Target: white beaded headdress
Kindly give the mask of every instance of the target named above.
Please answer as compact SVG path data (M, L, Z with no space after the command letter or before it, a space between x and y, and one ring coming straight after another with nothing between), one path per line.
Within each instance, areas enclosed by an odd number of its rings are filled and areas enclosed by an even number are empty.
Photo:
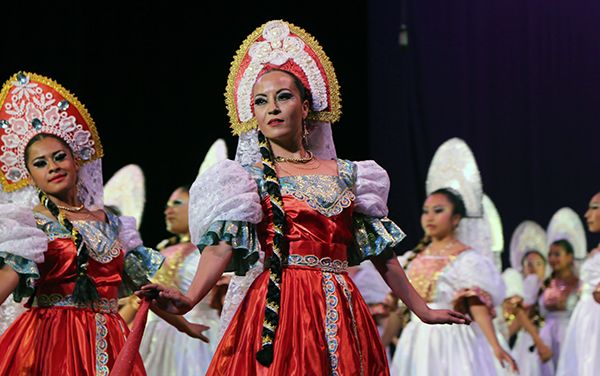
M129 164L118 170L108 181L104 186L104 206L115 206L121 213L121 215L134 217L136 220L136 226L139 230L143 214L146 196L145 187L145 178L143 172L139 166L135 164Z
M461 197L465 205L466 217L462 218L456 232L456 236L461 242L492 258L492 238L490 225L484 217L483 202L483 192L480 174L474 155L464 140L457 138L451 138L442 144L435 153L429 168L426 183L426 195L443 188L456 192Z
M236 159L243 165L253 164L261 160L256 134L257 124L253 111L252 88L261 74L271 69L280 69L294 74L311 94L310 112L307 121L309 133L307 138L308 148L318 157L324 159L336 158L330 124L338 120L341 114L341 101L338 82L331 62L315 39L302 29L282 20L273 20L262 25L249 35L238 50L230 69L225 96L231 124L232 132L239 137Z
M59 137L67 143L73 151L76 159L82 164L78 174L78 191L80 200L90 208L102 207L102 177L101 158L103 154L102 146L94 123L86 108L75 96L51 79L32 73L20 72L15 74L3 85L0 95L0 181L2 188L0 195L0 202L16 202L32 206L37 199L33 188L29 187L29 176L24 159L25 147L34 136L41 133L51 134Z
M527 220L520 223L514 231L511 237L510 250L510 257L511 267L519 271L522 271L523 256L530 251L538 251L546 260L548 255L547 238L546 231L537 223L531 220Z

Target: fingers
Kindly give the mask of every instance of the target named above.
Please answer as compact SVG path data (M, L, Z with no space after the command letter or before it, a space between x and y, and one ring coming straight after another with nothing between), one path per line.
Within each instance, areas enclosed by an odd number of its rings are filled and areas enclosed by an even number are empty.
M200 334L198 335L198 339L199 339L204 342L207 343L209 343L209 338L202 334Z
M146 284L141 287L141 290L156 290L156 289L160 290L164 288L163 286L156 284Z
M461 313L454 311L449 310L448 313L451 318L453 323L462 324L467 324L467 325L471 323L471 321L469 317Z

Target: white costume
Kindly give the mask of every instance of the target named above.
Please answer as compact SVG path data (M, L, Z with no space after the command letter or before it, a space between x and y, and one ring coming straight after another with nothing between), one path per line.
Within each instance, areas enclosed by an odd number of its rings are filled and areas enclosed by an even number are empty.
M205 343L184 333L180 332L174 327L153 313L149 313L144 335L140 347L140 351L148 376L161 376L204 375L207 371L219 340L218 335L220 330L219 319L219 312L210 305L212 293L209 293L190 311L183 316L190 322L201 324L211 327L203 333L209 338L209 343ZM165 264L153 279L159 283L178 288L181 292L186 293L191 285L201 256L196 246L188 242L182 242L165 248L161 253L166 256ZM199 170L199 175L213 165L227 158L227 151L224 141L219 139L211 146Z
M457 230L457 239L472 248L454 254L429 255L426 250L417 255L408 266L407 274L415 287L431 308L466 308L464 298L476 296L493 312L495 307L501 304L505 294L503 281L491 254L491 234L488 222L483 218L481 181L475 160L468 146L461 139L451 139L442 145L435 154L428 173L427 188L428 195L441 187L457 191L465 203L467 217L462 219ZM497 375L495 357L483 333L475 322L468 325L431 325L423 323L413 314L409 323L403 330L394 356L391 374L420 376L439 375Z
M580 299L575 308L568 325L562 346L565 351L561 352L556 376L588 376L597 375L600 369L600 328L600 304L593 299L593 291L600 285L600 249L595 249L581 266L580 277L582 286Z
M511 269L520 272L522 288L514 294L523 298L525 307L532 307L537 304L540 288L542 283L537 276L533 274L523 278L522 274L523 270L523 259L526 254L533 251L538 252L546 261L548 252L546 231L537 223L530 220L525 220L519 224L512 234L510 248L510 253ZM520 375L529 376L538 376L542 374L542 362L534 345L533 339L529 333L522 328L516 335L517 336L513 347L513 354L519 368Z
M555 285L558 280L554 279L550 281L550 286L546 287L539 301L540 310L545 319L545 324L540 332L541 339L553 350L553 355L552 362L544 363L542 375L547 376L554 375L557 369L563 342L565 337L568 324L579 298L578 291L578 287L570 290L566 299L566 310L547 310L545 303L545 295L552 289L564 290L566 287ZM575 264L577 269L578 261L585 257L587 244L583 225L578 215L572 209L564 207L558 210L552 217L547 229L548 239L548 247L554 242L560 240L567 240L573 247Z

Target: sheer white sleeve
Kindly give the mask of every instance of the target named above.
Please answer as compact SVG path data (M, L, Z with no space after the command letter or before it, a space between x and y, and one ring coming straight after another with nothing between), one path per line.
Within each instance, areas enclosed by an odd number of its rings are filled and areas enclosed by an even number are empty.
M386 217L388 213L387 201L390 187L390 181L387 172L379 165L374 161L368 160L355 162L357 175L355 185L355 192L356 196L355 203L355 211L359 213L378 218Z
M48 238L42 230L38 229L31 209L15 204L0 204L0 253L11 254L39 263L44 262L44 254L47 249Z
M197 244L200 239L215 221L241 221L256 224L262 220L262 210L256 182L248 172L237 162L230 160L224 160L211 167L198 176L190 189L189 216L190 235L193 243Z

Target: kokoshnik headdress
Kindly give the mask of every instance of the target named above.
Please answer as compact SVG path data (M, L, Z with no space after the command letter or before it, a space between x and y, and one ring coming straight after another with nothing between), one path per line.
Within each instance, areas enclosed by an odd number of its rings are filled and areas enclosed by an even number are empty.
M259 27L247 37L238 50L231 65L225 96L232 132L240 137L235 159L243 165L250 165L261 161L256 133L257 125L253 110L252 90L255 83L262 73L274 68L290 72L298 77L310 94L311 101L307 124L309 134L307 138L308 148L318 157L324 159L334 159L336 155L330 124L339 120L341 113L341 100L339 86L332 64L316 40L301 28L281 20L272 20Z
M104 206L115 206L119 210L120 215L133 217L136 221L136 229L140 227L144 209L146 196L145 187L145 178L142 169L137 164L129 164L118 170L107 182L104 186Z
M535 251L539 252L547 260L548 251L546 231L536 222L529 220L525 220L519 224L512 234L510 246L510 259L511 267L521 272L523 268L523 258L528 252Z
M552 217L547 228L548 240L548 248L554 242L560 240L566 240L572 245L574 252L574 256L576 268L578 271L581 262L585 259L587 252L587 240L583 224L579 216L575 211L568 207L563 207L556 212Z
M490 228L491 240L491 247L496 265L499 271L502 271L502 254L504 250L504 243L503 228L501 218L497 209L493 202L488 195L484 194L482 203L483 205L484 216Z
M0 202L6 203L11 202L33 207L37 201L35 191L29 184L29 177L24 158L25 147L34 136L41 133L48 133L59 137L71 147L76 158L81 164L78 174L78 187L79 199L89 208L101 208L103 190L101 160L103 153L102 146L94 122L84 105L71 93L53 80L33 73L20 72L15 74L3 85L0 95L0 181L2 188L0 192Z
M492 258L492 236L489 222L484 217L482 182L477 164L473 154L468 145L461 138L451 138L442 144L435 153L429 168L426 183L426 191L427 195L441 188L449 189L458 195L464 201L466 212L466 217L461 219L456 232L457 237L461 242Z
M211 146L206 154L204 159L200 166L198 172L198 176L204 172L214 165L228 158L228 153L226 144L223 139L217 139Z

